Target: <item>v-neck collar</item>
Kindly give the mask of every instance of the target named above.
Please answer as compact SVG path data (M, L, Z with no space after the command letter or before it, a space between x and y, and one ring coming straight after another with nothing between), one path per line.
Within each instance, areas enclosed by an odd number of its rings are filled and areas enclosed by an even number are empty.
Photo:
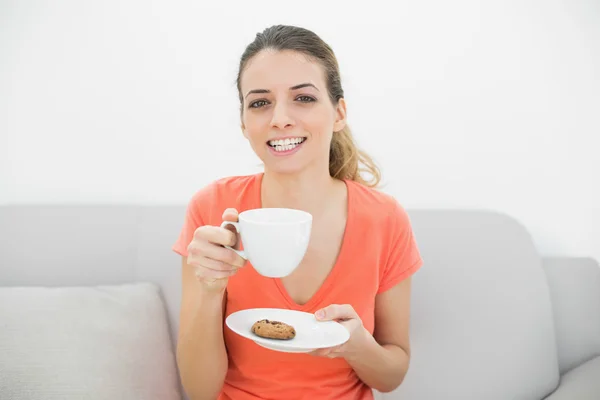
M268 278L276 287L282 296L285 302L291 309L301 311L314 311L331 286L335 281L337 276L347 262L346 258L348 254L351 240L350 234L353 230L354 216L352 212L353 192L352 182L344 179L347 190L347 218L341 245L338 255L331 270L321 285L309 300L304 304L297 304L291 297L283 284L281 278ZM259 173L256 178L256 183L254 199L255 204L255 208L262 208L262 180L265 173Z

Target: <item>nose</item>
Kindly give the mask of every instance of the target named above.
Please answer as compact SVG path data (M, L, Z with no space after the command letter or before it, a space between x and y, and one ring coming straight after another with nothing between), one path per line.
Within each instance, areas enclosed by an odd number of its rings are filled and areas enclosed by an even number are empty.
M286 104L283 102L278 102L273 109L273 113L271 122L271 126L276 128L283 129L294 126L294 121L290 114Z

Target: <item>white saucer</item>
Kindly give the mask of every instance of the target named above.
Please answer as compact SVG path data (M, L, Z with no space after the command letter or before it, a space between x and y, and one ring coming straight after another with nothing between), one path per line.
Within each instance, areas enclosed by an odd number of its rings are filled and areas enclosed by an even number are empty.
M265 308L243 310L233 313L226 318L226 325L234 332L253 341L259 345L272 350L291 353L307 353L317 349L335 346L345 343L349 338L349 333L345 327L336 321L317 321L313 314L293 310ZM252 333L251 328L254 323L263 319L283 322L294 327L297 335L291 340L282 340L263 338Z

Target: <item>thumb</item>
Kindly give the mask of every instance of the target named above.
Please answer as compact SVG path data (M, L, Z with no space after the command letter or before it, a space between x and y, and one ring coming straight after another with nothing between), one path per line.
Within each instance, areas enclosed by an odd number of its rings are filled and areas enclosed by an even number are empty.
M228 208L223 212L222 217L223 221L227 221L236 222L238 221L238 211L234 208Z
M317 311L315 315L318 320L330 320L347 319L356 318L356 313L352 307L348 304L342 305L333 304Z
M234 208L227 208L223 213L222 217L223 221L234 222L238 222L238 211ZM240 236L237 231L235 227L231 225L227 225L224 227L235 235L235 239L234 244L230 245L234 248L240 250Z

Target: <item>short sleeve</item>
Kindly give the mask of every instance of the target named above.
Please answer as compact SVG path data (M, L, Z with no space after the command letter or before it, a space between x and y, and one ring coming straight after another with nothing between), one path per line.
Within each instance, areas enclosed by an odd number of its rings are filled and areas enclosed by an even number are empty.
M406 211L396 200L389 216L389 239L388 246L386 246L387 256L382 257L386 261L381 274L378 294L387 291L416 272L421 267L423 263L413 232L409 217Z
M181 255L187 257L188 253L187 249L193 238L193 236L197 228L205 224L201 215L203 191L201 191L194 195L193 197L189 202L187 206L184 218L183 225L178 238L174 245L172 246L172 250Z

